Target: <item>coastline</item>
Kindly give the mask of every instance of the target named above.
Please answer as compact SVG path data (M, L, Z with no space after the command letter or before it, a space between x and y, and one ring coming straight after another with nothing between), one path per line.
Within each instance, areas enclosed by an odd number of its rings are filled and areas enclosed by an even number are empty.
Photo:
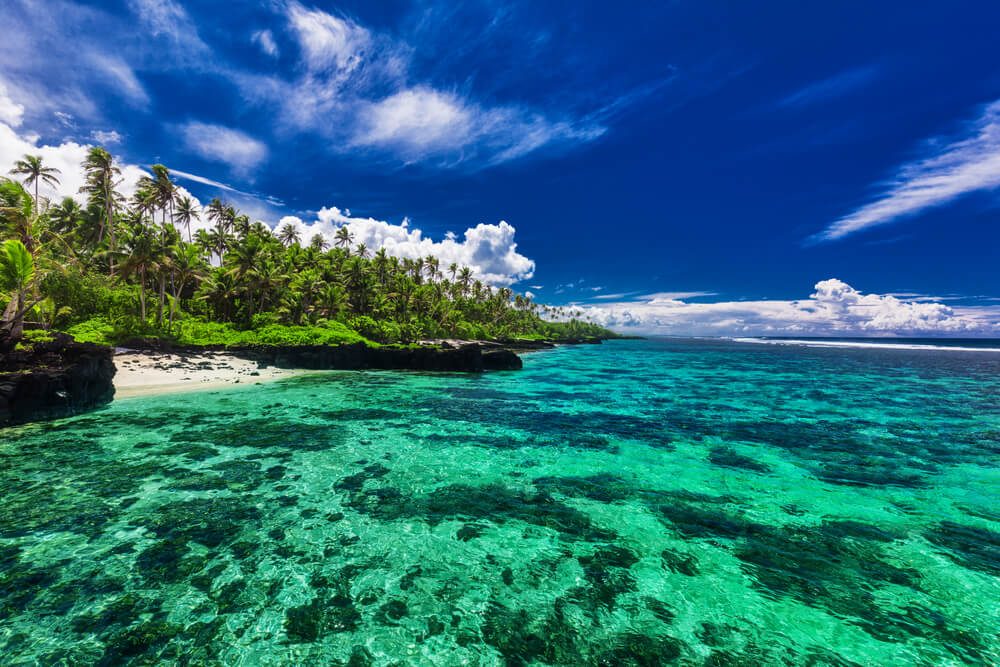
M66 334L55 332L48 341L41 341L23 350L4 355L0 375L0 426L64 417L92 409L119 399L257 384L317 371L336 370L364 370L480 373L488 371L517 371L523 366L519 353L550 349L558 345L601 344L602 338L543 340L472 341L454 340L425 341L412 346L371 346L361 343L334 345L280 345L237 348L218 346L179 346L157 339L134 339L117 348L75 341Z
M231 353L223 352L179 353L123 349L115 352L114 361L117 371L114 378L115 400L144 396L225 388L243 384L252 384L273 381L309 372L305 370L263 366L255 362Z

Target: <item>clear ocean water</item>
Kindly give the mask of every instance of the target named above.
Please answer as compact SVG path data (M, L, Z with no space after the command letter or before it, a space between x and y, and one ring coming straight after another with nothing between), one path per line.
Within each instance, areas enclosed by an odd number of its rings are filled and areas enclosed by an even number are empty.
M469 665L952 665L1000 663L1000 354L946 350L819 347L697 340L647 340L563 348L526 355L524 371L476 376L377 372L316 374L258 386L125 400L76 418L0 431L0 664Z

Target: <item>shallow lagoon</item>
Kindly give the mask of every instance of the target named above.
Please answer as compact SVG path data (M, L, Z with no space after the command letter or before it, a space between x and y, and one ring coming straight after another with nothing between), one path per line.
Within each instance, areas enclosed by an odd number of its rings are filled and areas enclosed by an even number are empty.
M898 664L990 664L1000 660L1000 354L916 350L830 349L685 340L650 340L565 348L528 355L522 372L478 376L393 373L327 373L229 390L121 400L98 413L0 432L0 653L4 663L354 664Z

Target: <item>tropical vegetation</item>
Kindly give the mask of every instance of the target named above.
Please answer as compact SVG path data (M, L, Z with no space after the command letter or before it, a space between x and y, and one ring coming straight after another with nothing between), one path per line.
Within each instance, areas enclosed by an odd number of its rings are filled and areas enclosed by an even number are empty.
M25 328L67 331L80 340L112 344L136 337L154 337L192 345L320 344L350 342L405 343L434 338L493 339L607 336L611 334L592 324L567 318L565 311L541 307L512 289L484 284L469 266L441 266L438 257L400 258L356 244L349 226L339 227L331 244L320 234L303 243L295 226L286 225L274 230L217 198L201 209L178 188L165 165L155 164L127 200L121 192L121 170L105 148L92 147L81 166L85 180L78 197L51 203L40 195L39 184L57 186L61 172L44 165L40 156L26 155L0 183L0 340L18 340Z

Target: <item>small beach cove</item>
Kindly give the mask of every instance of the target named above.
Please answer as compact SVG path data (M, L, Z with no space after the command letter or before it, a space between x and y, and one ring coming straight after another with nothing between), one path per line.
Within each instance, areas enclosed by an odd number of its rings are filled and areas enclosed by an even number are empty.
M115 355L114 360L117 371L114 378L116 400L141 396L222 388L235 385L260 383L290 377L306 372L272 367L262 367L257 363L231 354L210 352L192 354L141 352L119 348Z

